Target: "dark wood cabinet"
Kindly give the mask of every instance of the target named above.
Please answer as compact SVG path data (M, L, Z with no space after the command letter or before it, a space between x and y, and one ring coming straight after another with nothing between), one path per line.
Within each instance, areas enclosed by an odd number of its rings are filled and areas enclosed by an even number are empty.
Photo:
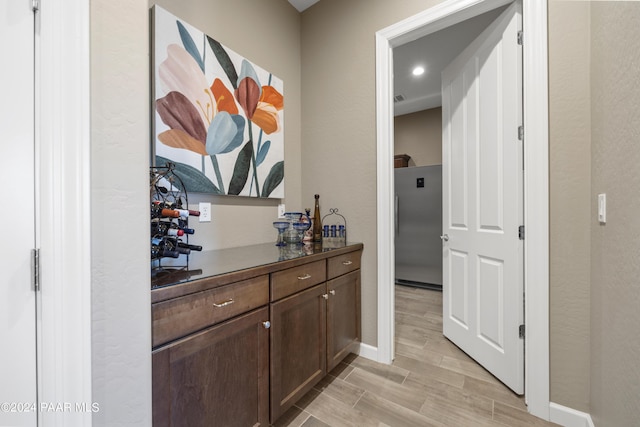
M271 420L274 421L326 375L326 294L325 283L295 294L271 304L271 376Z
M360 263L363 244L355 244L285 260L264 258L264 252L272 253L276 246L270 244L246 248L249 254L253 249L263 261L252 267L238 268L238 256L248 254L241 248L211 254L208 261L227 271L152 290L152 366L153 426L259 426L272 424L316 384L350 352L357 352L360 339Z
M268 392L269 334L265 324L268 320L269 312L265 307L207 329L154 352L152 360L153 376L153 426L208 427L213 426L246 426L269 425Z
M306 393L351 352L356 351L360 341L360 265L361 251L355 251L329 258L322 261L277 272L271 275L272 298L271 307L271 389L270 394L272 423ZM282 295L286 298L273 301Z
M328 296L327 307L327 372L331 371L351 352L356 352L361 339L360 307L360 271L356 270L327 282L327 292Z

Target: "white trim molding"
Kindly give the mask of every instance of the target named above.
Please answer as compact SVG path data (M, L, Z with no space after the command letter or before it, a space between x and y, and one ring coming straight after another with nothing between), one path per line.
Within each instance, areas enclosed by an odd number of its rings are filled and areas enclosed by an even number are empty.
M549 420L549 325L548 294L549 280L548 253L548 169L547 28L546 1L522 0L524 41L523 50L524 127L526 140L525 150L525 224L527 231L525 242L525 317L526 321L525 364L525 393L529 412L545 420ZM393 169L393 48L501 6L508 4L511 0L449 0L376 32L377 184L378 335L378 362L391 363L394 353L394 272L393 193L394 184Z
M563 426L564 427L594 427L594 424L591 418L590 414L583 412L551 402L550 405L550 421Z
M69 404L69 410L40 411L38 425L92 426L92 411L99 409L92 405L91 350L90 165L90 113L89 0L49 0L40 3L40 9L36 15L36 114L37 186L36 231L41 263L41 289L38 296L38 404Z

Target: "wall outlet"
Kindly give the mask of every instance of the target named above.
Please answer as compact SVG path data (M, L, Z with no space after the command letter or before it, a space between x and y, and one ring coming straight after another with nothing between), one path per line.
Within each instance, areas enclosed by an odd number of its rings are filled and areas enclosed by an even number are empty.
M200 216L199 217L199 222L211 222L211 203L205 202L200 202L199 205Z
M284 213L285 215L285 204L279 204L278 207L278 218L285 218Z

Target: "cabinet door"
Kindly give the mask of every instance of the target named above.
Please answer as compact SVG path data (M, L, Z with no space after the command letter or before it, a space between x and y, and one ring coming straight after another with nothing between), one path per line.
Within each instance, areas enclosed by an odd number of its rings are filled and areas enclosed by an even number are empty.
M326 373L326 283L314 287L271 304L271 415L271 421L273 422L319 381Z
M153 353L153 426L185 426L192 427L269 425L268 414L268 338L269 334L263 323L268 320L268 309L265 307L203 331Z
M327 371L330 371L351 352L355 350L355 346L360 342L361 336L360 311L360 270L357 270L327 282L327 291L329 296L327 308Z

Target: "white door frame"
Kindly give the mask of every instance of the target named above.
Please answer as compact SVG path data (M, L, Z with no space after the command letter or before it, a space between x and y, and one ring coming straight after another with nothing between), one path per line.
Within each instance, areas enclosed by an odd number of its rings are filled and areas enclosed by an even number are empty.
M39 2L40 9L36 16L36 182L36 243L40 250L40 290L38 297L38 400L43 403L70 405L68 410L39 410L38 425L92 426L91 281L90 173L91 151L90 118L90 63L89 0L51 0ZM30 7L31 0L21 0Z
M548 136L547 1L523 0L523 72L525 145L524 150L525 174L524 180L525 266L525 392L529 413L549 421L549 279ZM393 48L511 2L510 0L449 0L388 27L376 33L376 109L377 131L377 180L378 342L377 357L380 362L391 363L394 355L394 268L393 191L394 187L393 166L394 147L393 104Z

